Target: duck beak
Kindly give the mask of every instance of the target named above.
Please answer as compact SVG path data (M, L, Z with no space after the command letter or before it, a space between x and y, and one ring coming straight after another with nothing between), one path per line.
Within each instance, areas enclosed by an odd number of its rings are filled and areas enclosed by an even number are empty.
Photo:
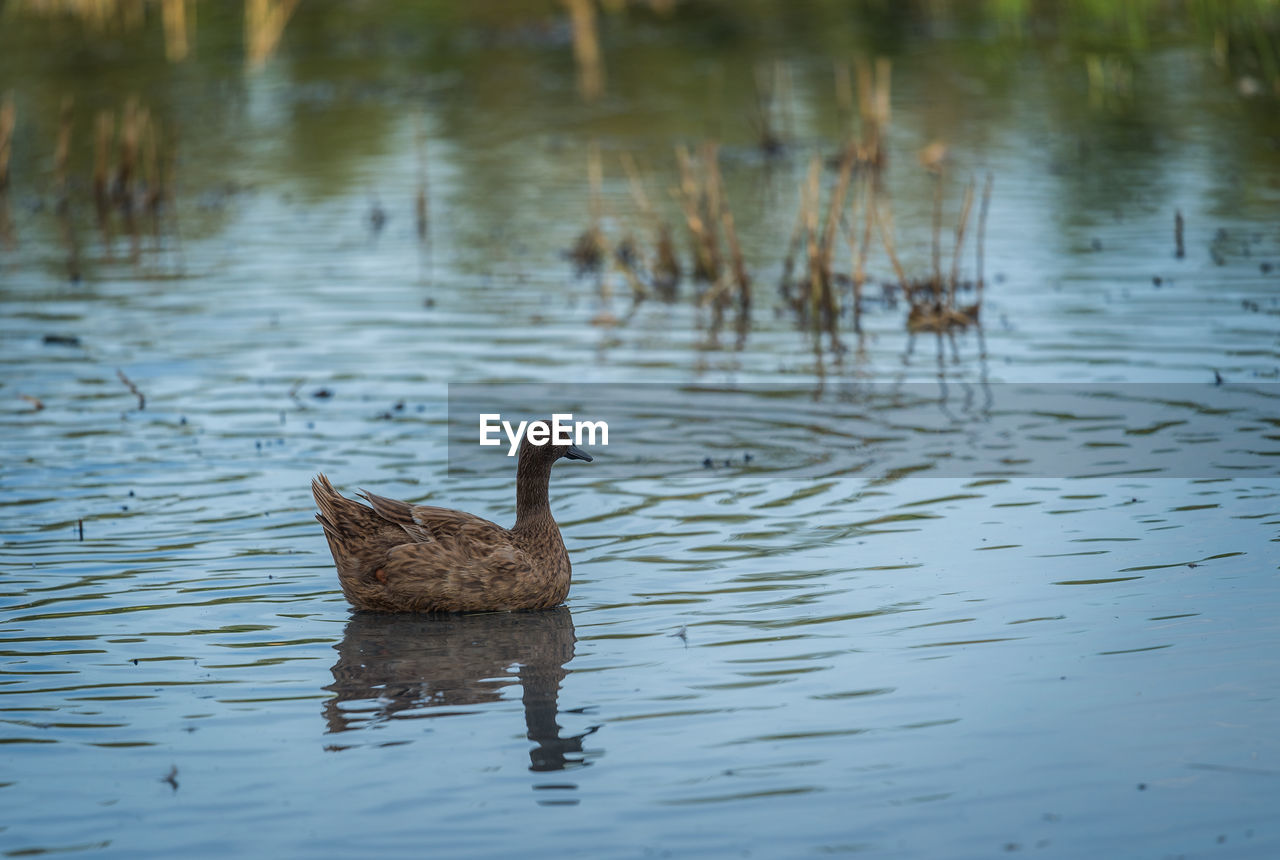
M576 445L571 445L563 456L569 459L591 462L593 458L588 454Z

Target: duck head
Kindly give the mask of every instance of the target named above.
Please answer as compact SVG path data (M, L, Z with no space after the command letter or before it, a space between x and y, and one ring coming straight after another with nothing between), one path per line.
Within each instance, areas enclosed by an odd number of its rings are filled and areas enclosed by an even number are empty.
M574 444L557 445L550 443L540 445L534 444L526 437L522 439L518 454L517 477L517 522L515 528L542 528L550 518L548 498L548 484L552 465L561 458L591 462L593 457Z
M560 458L592 462L592 456L575 444L556 445L550 442L540 445L532 443L527 434L521 441L518 452L519 464L541 464L548 467ZM546 426L551 426L551 421L545 421Z
M566 446L561 446L558 450L557 459L561 457L568 459L590 462L594 459L589 454L576 445L570 445Z
M523 439L518 454L520 464L542 464L548 467L560 458L590 462L593 460L592 456L576 445L554 445L549 443L544 445L535 445Z

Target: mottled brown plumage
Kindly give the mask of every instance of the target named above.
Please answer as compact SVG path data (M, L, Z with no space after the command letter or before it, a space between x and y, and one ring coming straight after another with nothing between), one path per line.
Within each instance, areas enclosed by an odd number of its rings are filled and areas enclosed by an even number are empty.
M370 507L340 495L322 473L312 481L312 490L345 596L358 609L394 612L420 612L543 609L560 605L568 594L571 570L568 554L549 507L548 488L551 465L561 457L591 461L589 456L575 446L535 445L523 443L517 457L517 521L510 530L462 511L399 501L364 492Z

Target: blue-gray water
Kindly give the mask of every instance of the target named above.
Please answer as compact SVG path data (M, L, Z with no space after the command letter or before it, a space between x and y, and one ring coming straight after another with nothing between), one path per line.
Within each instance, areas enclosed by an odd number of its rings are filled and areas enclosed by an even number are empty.
M1058 45L918 35L895 42L890 182L905 263L926 269L932 187L914 153L940 137L952 153L949 219L968 175L993 171L983 338L965 332L940 369L931 335L908 347L903 308L869 304L861 349L821 359L779 305L774 289L809 156L839 147L830 63L866 46L858 23L829 33L816 54L806 30L725 37L701 18L608 23L608 93L592 106L578 99L566 30L463 24L445 52L420 33L367 32L303 5L263 69L241 66L237 28L203 5L197 56L165 64L154 14L140 32L90 37L81 25L0 10L0 70L18 105L8 241L0 246L0 851L125 857L242 856L987 856L1268 857L1280 852L1280 551L1280 417L1264 408L1178 443L1249 455L1241 476L1168 470L1108 478L869 475L815 465L799 477L697 461L631 477L577 462L556 466L551 500L575 566L568 606L557 612L441 619L352 615L342 598L307 488L319 470L340 486L461 508L509 524L515 512L511 477L447 469L448 382L771 384L817 392L907 382L953 408L994 385L1178 383L1195 414L1227 391L1271 393L1280 374L1280 157L1274 101L1250 96L1189 37L1149 46L1134 58L1128 86L1090 88L1087 59ZM673 144L714 135L758 293L746 345L708 342L705 311L689 298L631 306L617 272L609 301L561 255L588 222L588 142L603 150L607 231L642 230L617 154L636 152L651 196L675 224ZM175 204L156 232L101 231L91 205L92 118L132 93L179 133ZM792 148L770 161L752 144L752 67L777 59L792 68ZM817 400L794 409L762 396L752 427L783 450L832 444ZM58 213L52 160L61 96L76 96L70 214ZM1036 426L1076 450L1092 444L1080 415L1043 411ZM860 408L901 437L932 433L867 400ZM418 238L412 203L425 162L431 215L427 241ZM1185 216L1185 258L1174 257L1174 210ZM871 256L877 281L893 276L887 259ZM117 369L146 396L142 411Z

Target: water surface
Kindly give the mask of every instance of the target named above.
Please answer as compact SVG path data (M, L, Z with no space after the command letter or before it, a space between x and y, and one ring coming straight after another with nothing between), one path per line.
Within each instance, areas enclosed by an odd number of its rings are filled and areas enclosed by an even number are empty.
M168 64L156 20L107 38L79 23L1 11L0 69L18 104L13 185L3 200L13 232L0 257L0 593L1 849L114 856L556 856L995 856L1270 856L1280 849L1278 552L1280 422L1265 404L1280 373L1280 162L1274 101L1244 96L1194 33L1167 34L1124 58L1129 84L1090 87L1086 53L1063 32L1024 40L854 16L778 24L762 13L606 19L607 94L592 105L580 100L564 23L385 19L302 6L264 67L244 68L238 18L203 5L193 57ZM819 457L797 476L672 449L671 462L632 474L562 462L551 490L576 577L567 606L554 612L425 619L353 614L342 599L307 488L317 470L341 487L459 507L507 524L515 516L511 476L448 469L448 383L771 385L815 396L748 400L750 442L769 441L778 455L832 446L831 417L853 411L878 430L858 437L873 465L903 450L947 451L935 433L962 412L955 452L1002 429L970 405L987 387L1178 384L1183 413L1202 414L1226 392L1254 405L1177 444L1248 455L1242 474L1167 467L1103 478L1077 470L922 478L913 469L855 472ZM876 49L894 57L890 180L905 264L927 269L932 186L914 153L937 138L952 152L949 219L967 177L993 171L983 335L969 331L939 361L932 337L909 343L903 306L868 303L865 338L842 356L814 349L773 292L810 154L835 152L842 136L830 65ZM675 224L673 144L720 140L723 173L759 292L745 345L707 336L707 313L689 298L631 306L623 279L576 278L563 253L588 223L587 152L601 148L607 231L642 230L617 155L634 152L652 197ZM104 232L91 204L92 120L133 94L178 138L173 204L132 238L117 214ZM754 142L754 69L778 59L792 74L789 148L769 159ZM1135 431L1177 435L1122 410L1114 422L1091 413L1037 412L1035 431L1072 454ZM62 96L74 96L69 206L58 208L51 160ZM928 425L903 421L893 401L855 393L866 384L910 385L933 410ZM431 206L428 238L417 233L413 197L425 169ZM1185 257L1174 256L1174 211L1185 217ZM893 275L879 252L871 261L878 282Z

